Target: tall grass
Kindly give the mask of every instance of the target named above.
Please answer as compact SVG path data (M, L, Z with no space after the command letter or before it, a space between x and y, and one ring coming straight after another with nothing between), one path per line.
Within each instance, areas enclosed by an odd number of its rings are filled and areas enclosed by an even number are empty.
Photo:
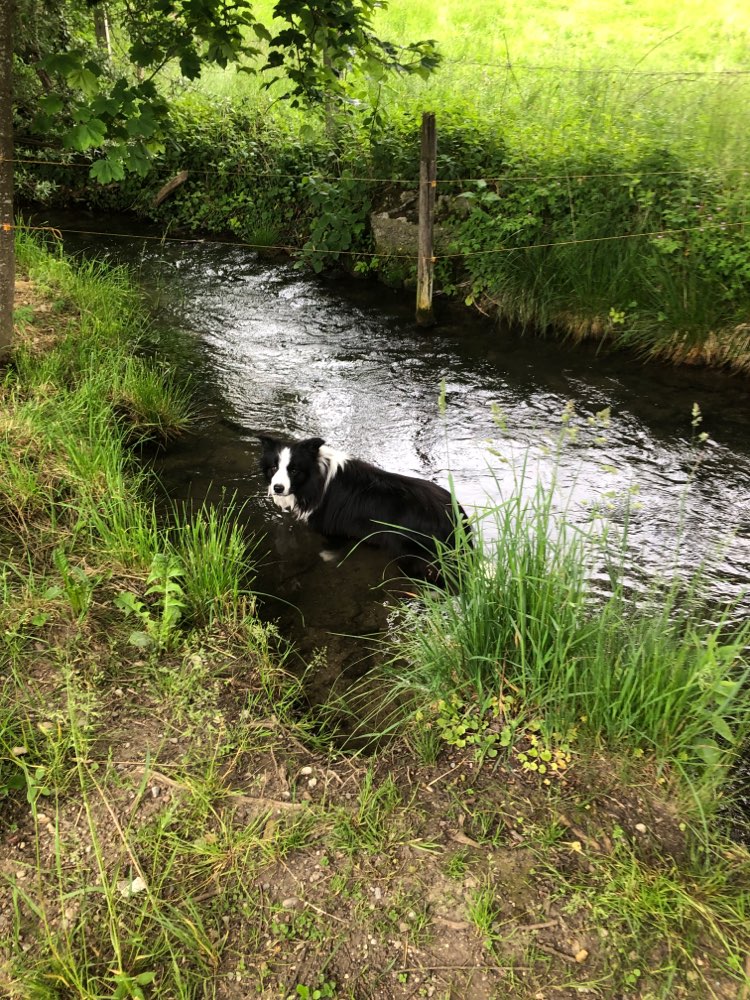
M19 270L29 273L45 304L24 323L8 373L0 387L0 502L0 557L46 570L54 552L59 565L67 567L71 557L114 573L135 571L145 576L159 555L178 561L191 620L208 621L241 613L252 579L254 539L244 537L236 522L238 512L230 502L223 510L203 509L165 521L155 512L155 478L133 445L167 441L189 429L193 413L189 388L162 364L140 353L148 321L125 269L98 262L73 263L55 247L46 246L22 231L18 237Z
M200 624L248 612L241 599L252 586L255 574L255 555L259 539L245 537L240 524L241 511L231 499L222 510L212 507L177 512L170 542L184 570L182 586L189 613L194 621Z
M394 648L403 681L428 701L455 695L484 711L500 699L522 718L542 721L547 733L578 734L579 739L620 751L646 751L662 764L675 765L697 787L716 789L750 735L750 693L747 688L750 625L730 630L725 616L708 623L700 611L700 580L654 583L649 594L634 600L613 568L611 593L598 597L590 581L594 559L602 559L602 540L593 529L582 531L553 508L553 491L540 485L530 494L520 493L489 512L478 524L473 547L463 541L458 556L446 550L441 560L449 591L428 590L420 607L408 609Z
M720 5L647 4L641 0L617 7L581 2L564 7L537 0L519 7L499 6L489 0L449 0L439 5L420 0L390 4L375 13L374 29L397 45L423 38L435 38L444 61L441 67L426 80L406 76L388 80L371 96L389 113L399 110L415 115L423 110L468 112L468 118L494 123L516 150L545 149L556 156L567 151L575 158L580 149L673 148L693 163L709 161L721 169L742 171L748 156L748 141L743 122L750 89L746 55L750 24L740 0L730 0ZM267 111L284 88L263 89L263 75L239 74L233 70L205 72L198 85L205 93ZM256 4L260 16L270 18L273 3ZM295 116L282 101L273 106L273 113Z

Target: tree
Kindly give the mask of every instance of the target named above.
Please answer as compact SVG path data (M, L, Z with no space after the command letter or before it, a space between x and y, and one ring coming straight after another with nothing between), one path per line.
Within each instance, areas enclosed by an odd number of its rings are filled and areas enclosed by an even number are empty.
M4 360L10 348L13 330L13 311L15 272L13 217L13 136L12 101L12 41L13 12L11 0L4 0L0 4L0 361Z
M128 171L145 175L163 146L170 105L156 85L159 72L176 63L183 78L196 79L205 65L236 66L240 72L264 73L264 86L286 85L284 96L294 107L322 108L330 115L333 105L350 101L351 85L361 78L381 79L387 72L429 74L440 60L430 40L400 47L378 37L372 29L372 17L384 0L277 0L268 24L258 19L251 0L108 0L107 16L127 45L128 60L115 68L107 46L95 43L102 35L104 0L17 0L17 68L26 74L25 101L17 101L16 112L33 131L53 136L70 150L98 152L89 173L101 184L123 179ZM0 0L0 208L12 223L11 35L12 2ZM0 285L12 294L12 238L4 235L0 260ZM7 307L0 304L0 347L9 341L12 324Z

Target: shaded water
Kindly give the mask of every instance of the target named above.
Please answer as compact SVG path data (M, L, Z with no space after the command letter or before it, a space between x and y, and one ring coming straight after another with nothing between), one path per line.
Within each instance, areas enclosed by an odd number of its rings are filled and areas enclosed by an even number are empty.
M360 670L361 645L345 637L368 634L383 626L388 593L374 589L388 573L382 556L360 547L339 566L321 561L322 540L271 505L257 469L257 432L323 437L329 444L383 466L447 484L450 475L463 507L480 509L539 477L554 484L561 504L584 523L595 509L615 525L622 522L631 497L628 532L629 571L634 583L655 574L689 573L706 562L714 598L736 600L750 584L750 415L746 382L721 373L642 364L629 356L598 354L592 346L574 348L502 330L480 317L444 315L438 328L427 335L414 330L412 297L349 278L322 281L295 270L290 262L265 260L243 248L223 245L149 242L105 236L66 236L69 251L111 256L136 268L170 334L161 349L186 361L204 400L206 419L198 433L175 448L160 465L160 474L172 497L219 500L224 489L246 501L248 522L267 533L260 586L269 596L268 609L306 650L327 647L331 673ZM566 405L574 404L578 434L553 458ZM88 218L56 216L56 225L91 230ZM609 429L589 425L587 419L607 407L612 411ZM695 401L704 416L699 429L690 425ZM442 379L447 387L444 412L437 405ZM695 438L703 430L711 437L699 450ZM525 462L530 473L524 485L518 477ZM245 430L221 423L226 417ZM133 220L121 220L132 233Z

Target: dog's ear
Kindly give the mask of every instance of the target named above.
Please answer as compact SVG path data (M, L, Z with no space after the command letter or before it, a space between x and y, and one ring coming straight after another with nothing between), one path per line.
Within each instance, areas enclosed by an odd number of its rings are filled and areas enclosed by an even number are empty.
M320 447L326 443L322 438L309 438L299 443L301 447L315 455L317 454Z
M279 442L275 439L273 437L260 435L259 439L264 452L268 452L276 450L278 447Z

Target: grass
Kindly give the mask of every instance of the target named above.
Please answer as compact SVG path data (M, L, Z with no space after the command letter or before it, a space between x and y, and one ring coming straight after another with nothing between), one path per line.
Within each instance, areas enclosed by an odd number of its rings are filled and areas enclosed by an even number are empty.
M258 619L251 587L256 549L237 529L237 508L182 510L156 517L151 480L137 460L130 420L105 388L116 384L120 339L147 329L135 304L131 329L89 316L82 334L75 278L54 254L48 272L41 252L32 265L45 296L29 294L15 366L5 372L0 398L2 519L0 523L0 991L11 1000L144 1000L151 995L199 1000L221 989L238 996L364 998L469 995L476 973L497 996L523 1000L565 984L613 995L701 998L747 988L747 850L720 837L694 838L690 808L663 784L656 743L622 772L618 756L601 757L581 739L568 751L546 737L552 721L580 711L565 662L596 658L598 631L574 547L538 494L504 510L509 559L473 580L478 563L446 557L445 572L462 578L463 590L451 596L428 592L410 627L412 653L438 617L451 634L435 632L407 673L411 697L427 701L420 726L430 738L382 742L369 759L341 753L306 708L304 681L285 672L291 653L275 629ZM601 723L611 696L624 729L659 711L643 705L645 686L625 686L616 671L592 716ZM677 638L633 631L650 650L645 663L655 675ZM710 687L732 663L703 642L703 680ZM621 641L629 607L622 596L611 616ZM658 678L654 694L670 707L667 682ZM106 271L90 272L106 299ZM692 651L676 664L691 679ZM420 763L409 746L422 746L430 763ZM620 745L617 727L598 741ZM499 689L496 655L507 663ZM446 658L434 673L439 640ZM118 271L113 296L128 284ZM467 656L467 638L484 643ZM112 349L97 351L97 335Z
M501 8L487 0L450 1L439 6L415 0L407 4L391 4L375 13L374 29L397 44L424 38L436 39L444 65L426 81L408 77L387 81L377 99L388 112L416 114L426 109L462 112L495 122L516 148L539 148L575 154L582 144L593 149L670 147L685 155L693 164L711 163L721 171L741 171L747 159L747 140L742 123L748 88L745 56L750 29L743 6L735 0L717 6L632 3L619 9L590 1L563 7L537 2L517 9ZM263 90L260 78L213 69L202 76L200 88L213 97L224 97L268 110L276 95ZM273 4L258 4L258 11L268 17Z
M565 512L556 510L553 489L539 484L530 490L517 489L513 497L477 520L473 547L463 538L459 561L447 550L440 565L450 591L428 590L421 607L407 607L403 627L395 640L396 686L418 692L420 726L436 727L447 740L496 756L500 747L514 744L525 726L532 722L531 743L522 750L523 765L548 773L565 766L565 748L572 740L626 754L646 755L681 778L705 806L715 799L750 735L750 699L747 692L748 627L728 624L730 609L713 614L709 624L700 596L700 579L659 581L637 600L626 591L616 565L610 564L611 591L603 597L593 593L589 572L613 543L606 543L596 527L585 530L571 524ZM544 752L536 731L543 732Z
M453 107L462 100L485 116L501 119L514 137L514 143L537 141L574 151L579 141L591 146L648 142L680 148L699 161L711 160L737 169L745 154L746 142L740 131L741 111L747 96L747 78L730 74L746 69L744 52L748 26L742 6L734 1L715 7L636 3L617 9L583 1L566 8L537 2L522 9L500 9L484 0L473 0L469 4L447 3L438 10L422 2L393 6L378 15L376 25L391 39L435 37L444 55L445 65L430 82L404 81L394 87L391 101L417 106Z

